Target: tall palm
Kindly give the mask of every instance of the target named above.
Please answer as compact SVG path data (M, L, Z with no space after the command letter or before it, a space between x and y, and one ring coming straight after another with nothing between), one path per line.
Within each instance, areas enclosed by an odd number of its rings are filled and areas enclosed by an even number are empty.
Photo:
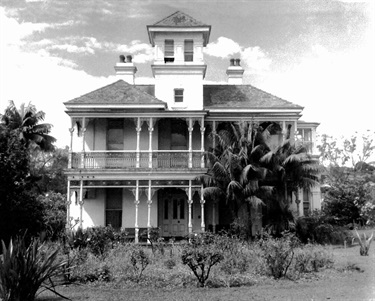
M260 161L264 167L269 170L263 184L274 186L274 196L267 201L269 223L276 229L276 232L280 232L292 217L290 209L290 197L292 193L298 192L298 189L303 189L310 191L312 187L318 184L321 168L318 161L308 154L306 147L302 145L298 146L291 143L290 140L286 140L282 145L264 155Z
M18 110L13 101L10 101L8 106L5 110L4 114L0 114L0 131L8 130L11 131L18 131L20 139L28 146L33 145L37 145L44 151L50 151L54 149L53 143L57 140L49 134L53 125L45 123L41 123L45 117L45 113L42 111L37 111L36 107L30 103L26 107L23 103Z
M266 141L269 135L269 131L263 129L255 124L242 122L237 124L229 123L222 124L221 128L215 136L218 142L216 148L207 153L209 166L207 174L202 176L201 180L204 185L204 197L211 200L222 201L224 200L231 210L232 217L241 220L244 225L251 226L250 214L251 209L260 205L262 201L259 197L267 187L260 187L259 182L266 177L266 169L260 166L260 158L269 151Z

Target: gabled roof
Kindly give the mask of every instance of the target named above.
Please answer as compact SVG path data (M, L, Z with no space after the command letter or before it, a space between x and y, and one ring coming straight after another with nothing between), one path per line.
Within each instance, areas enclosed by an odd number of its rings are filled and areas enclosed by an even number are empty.
M207 26L207 25L201 22L182 12L178 11L176 11L176 12L169 16L155 23L154 26L173 26L186 27Z
M147 89L140 89L122 80L118 80L118 81L73 99L64 103L67 105L79 105L77 104L86 105L131 105L154 105L158 105L162 107L166 107L166 103L156 98L145 91L143 91Z
M291 102L285 100L263 91L250 85L204 85L204 108L209 110L212 109L281 109L287 109L302 110L302 107Z

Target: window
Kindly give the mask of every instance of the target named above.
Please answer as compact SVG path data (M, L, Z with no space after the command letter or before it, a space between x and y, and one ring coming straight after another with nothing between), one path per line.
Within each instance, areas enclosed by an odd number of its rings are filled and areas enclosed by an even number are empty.
M107 143L107 149L110 150L123 150L124 148L124 132L123 120L119 119L110 119L108 122Z
M164 51L164 59L165 63L170 62L174 62L174 40L165 40Z
M171 149L174 150L187 150L187 126L185 121L184 120L176 119L172 119L171 122Z
M120 229L122 225L122 189L120 188L113 188L111 189L107 189L106 206L105 222L106 226L110 225L115 229Z
M193 40L185 40L184 43L184 58L185 62L192 62L193 60L193 55L194 51L193 46Z
M174 89L174 99L175 103L182 103L183 101L183 94L184 90L182 89Z

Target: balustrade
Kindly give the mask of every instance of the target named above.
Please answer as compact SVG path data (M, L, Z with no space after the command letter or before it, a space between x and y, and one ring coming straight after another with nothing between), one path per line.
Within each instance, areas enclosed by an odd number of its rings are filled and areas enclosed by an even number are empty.
M103 151L79 152L72 153L72 168L75 169L81 168L88 169L125 169L146 168L161 169L185 169L189 168L189 154L192 154L192 168L202 168L202 159L204 163L204 153L201 151L175 151L165 150L161 151L157 150L150 151L140 151L139 156L139 167L137 167L137 152L133 151ZM152 158L152 161L150 165L150 158Z

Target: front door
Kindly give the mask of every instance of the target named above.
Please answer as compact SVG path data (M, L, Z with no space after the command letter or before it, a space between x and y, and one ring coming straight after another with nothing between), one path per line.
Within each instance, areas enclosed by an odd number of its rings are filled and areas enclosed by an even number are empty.
M184 192L177 192L176 193L164 195L161 200L162 218L162 236L183 236L187 235L187 198Z

